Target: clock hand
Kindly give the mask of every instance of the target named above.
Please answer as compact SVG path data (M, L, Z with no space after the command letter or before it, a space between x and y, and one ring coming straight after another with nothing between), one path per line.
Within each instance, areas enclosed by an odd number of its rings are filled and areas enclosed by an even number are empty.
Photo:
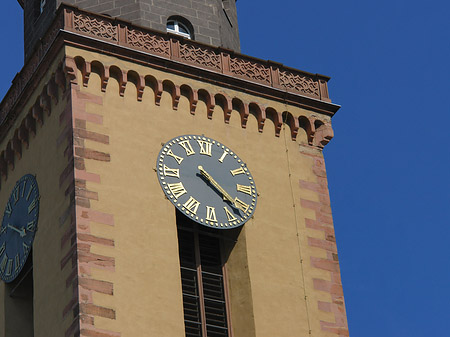
M201 174L215 187L222 193L224 200L228 200L234 207L241 210L244 212L248 211L244 208L244 207L237 202L237 200L232 198L212 177L209 173L204 170L202 166L198 166L198 170L199 169Z
M20 230L13 226L9 224L8 223L7 227L12 229L18 233L19 233L21 237L24 237L26 235L25 231L26 230L22 228L22 230Z
M235 200L215 181L209 173L204 170L202 166L198 166L198 170L199 169L201 174L215 187L222 193L223 197L223 198L227 200L233 204L235 204Z

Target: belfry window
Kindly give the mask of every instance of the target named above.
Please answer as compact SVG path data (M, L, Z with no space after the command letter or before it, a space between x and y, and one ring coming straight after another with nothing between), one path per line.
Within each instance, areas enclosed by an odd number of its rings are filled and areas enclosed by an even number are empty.
M220 237L205 230L183 215L177 213L178 236L183 302L186 337L230 337L227 299L226 274L221 252L223 243Z
M173 33L182 36L186 38L191 39L193 38L193 35L187 24L186 24L175 18L170 18L167 22L167 32Z

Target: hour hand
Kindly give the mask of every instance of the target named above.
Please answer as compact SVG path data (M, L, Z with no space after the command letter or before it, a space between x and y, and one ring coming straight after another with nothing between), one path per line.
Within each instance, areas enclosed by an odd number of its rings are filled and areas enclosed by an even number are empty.
M24 237L26 234L25 230L23 227L22 230L20 230L13 226L9 224L8 223L7 227L10 228L20 234L21 237Z
M222 193L224 199L229 201L230 202L234 205L235 204L235 200L215 181L209 173L204 170L202 166L198 166L198 168L200 172L216 189Z

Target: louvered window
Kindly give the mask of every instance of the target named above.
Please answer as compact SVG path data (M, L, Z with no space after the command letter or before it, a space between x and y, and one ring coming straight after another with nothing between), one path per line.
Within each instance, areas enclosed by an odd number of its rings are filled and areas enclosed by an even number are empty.
M206 232L183 216L179 216L177 221L179 226L178 233L181 274L186 337L230 337L228 324L226 296L224 274L224 265L221 255L221 239Z

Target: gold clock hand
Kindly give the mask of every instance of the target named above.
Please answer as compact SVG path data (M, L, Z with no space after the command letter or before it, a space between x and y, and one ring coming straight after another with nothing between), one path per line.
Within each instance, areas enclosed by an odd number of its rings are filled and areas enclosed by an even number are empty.
M235 205L235 200L218 184L212 177L209 173L204 170L202 166L198 166L198 170L199 169L201 174L215 187L222 193L223 197L234 205Z

